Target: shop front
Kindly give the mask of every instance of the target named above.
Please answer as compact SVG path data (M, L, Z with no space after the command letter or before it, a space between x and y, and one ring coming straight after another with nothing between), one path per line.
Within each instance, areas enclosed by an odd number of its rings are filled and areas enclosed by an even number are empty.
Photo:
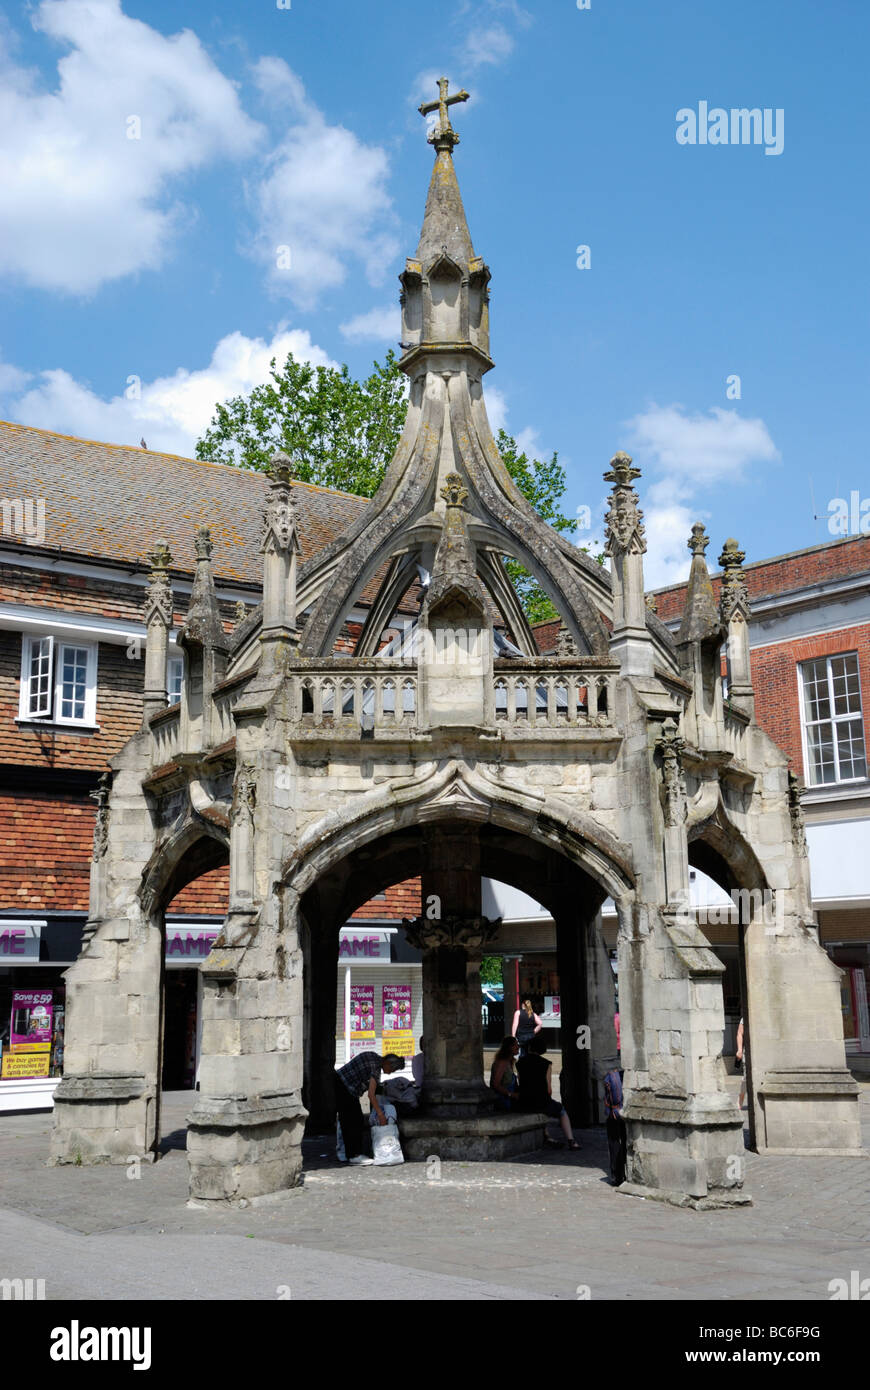
M340 933L338 983L336 1006L336 1065L341 1065L360 1052L371 1050L384 1054L391 1052L409 1060L418 1049L422 1028L422 966L419 953L406 944L403 931L394 926L364 924L342 928Z
M0 1111L36 1110L52 1108L53 1094L63 1071L65 1012L64 970L77 957L85 918L11 917L0 918Z

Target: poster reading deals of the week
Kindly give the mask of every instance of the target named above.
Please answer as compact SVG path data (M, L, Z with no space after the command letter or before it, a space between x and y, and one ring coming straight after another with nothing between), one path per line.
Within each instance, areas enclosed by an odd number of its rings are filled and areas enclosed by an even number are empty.
M392 1052L399 1057L414 1056L414 1040L411 1028L411 985L406 985L383 986L382 993L383 1019L383 1054Z
M374 985L351 985L350 1025L351 1029L351 1056L361 1051L372 1050L375 1043L374 1002Z
M17 991L13 993L9 1049L2 1057L2 1078L47 1076L49 1072L52 1030L53 991Z

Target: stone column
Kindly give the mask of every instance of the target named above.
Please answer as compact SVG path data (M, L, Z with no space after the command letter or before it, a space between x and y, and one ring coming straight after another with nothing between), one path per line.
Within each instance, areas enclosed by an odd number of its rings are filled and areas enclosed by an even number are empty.
M606 524L606 552L611 558L613 602L613 628L610 652L621 661L623 674L652 675L654 666L653 650L647 626L647 609L644 592L643 558L646 546L642 516L633 482L640 474L627 454L619 452L613 458L604 479L613 484Z
M749 637L749 599L742 565L746 556L735 539L729 537L718 560L723 572L720 599L720 615L727 634L728 701L750 716L754 717L754 692L752 684Z
M173 619L173 594L167 570L172 558L165 540L158 540L151 556L151 578L146 594L144 613L147 632L145 663L142 728L147 729L152 715L166 708L167 698L166 671L169 633Z
M481 891L479 839L473 829L451 830L427 828L422 883L423 917L404 924L408 941L423 952L424 1028L425 1077L422 1096L428 1111L445 1117L469 1115L492 1110L492 1101L483 1077L483 1049L480 978L480 962L487 944L492 940L501 923L480 916Z

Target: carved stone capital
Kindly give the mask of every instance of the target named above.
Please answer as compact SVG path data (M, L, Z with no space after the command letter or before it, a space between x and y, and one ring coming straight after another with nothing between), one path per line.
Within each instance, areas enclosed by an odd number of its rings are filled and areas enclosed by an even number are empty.
M403 925L409 944L423 952L441 947L461 948L470 954L482 952L493 939L501 926L501 919L490 919L483 917L465 917L450 916L438 919L419 918L412 920L403 918Z

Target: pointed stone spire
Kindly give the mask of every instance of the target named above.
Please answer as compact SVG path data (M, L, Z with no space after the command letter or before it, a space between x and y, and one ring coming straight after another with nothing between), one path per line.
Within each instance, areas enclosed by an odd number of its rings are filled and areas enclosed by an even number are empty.
M212 648L217 651L226 653L229 648L229 639L224 632L218 605L211 564L212 544L208 527L201 525L196 530L194 543L196 555L196 568L188 610L177 640L179 645L187 649L195 646Z
M490 273L482 259L475 255L451 154L459 138L449 122L449 106L468 99L468 93L463 91L448 97L446 77L439 80L439 99L418 108L425 115L438 110L439 120L428 138L437 151L416 256L408 259L401 277L403 369L412 376L424 351L474 353L478 370L486 371L493 365L489 357L488 288Z
M687 588L685 607L677 639L678 643L700 642L722 637L722 626L704 554L709 543L703 524L695 522L687 545L693 556Z
M429 189L421 234L416 256L424 271L443 253L466 271L475 257L451 153L460 140L450 123L448 109L450 105L470 99L465 90L447 97L448 79L442 77L439 81L439 100L422 104L419 109L424 116L438 109L439 119L428 138L436 150L436 158Z

